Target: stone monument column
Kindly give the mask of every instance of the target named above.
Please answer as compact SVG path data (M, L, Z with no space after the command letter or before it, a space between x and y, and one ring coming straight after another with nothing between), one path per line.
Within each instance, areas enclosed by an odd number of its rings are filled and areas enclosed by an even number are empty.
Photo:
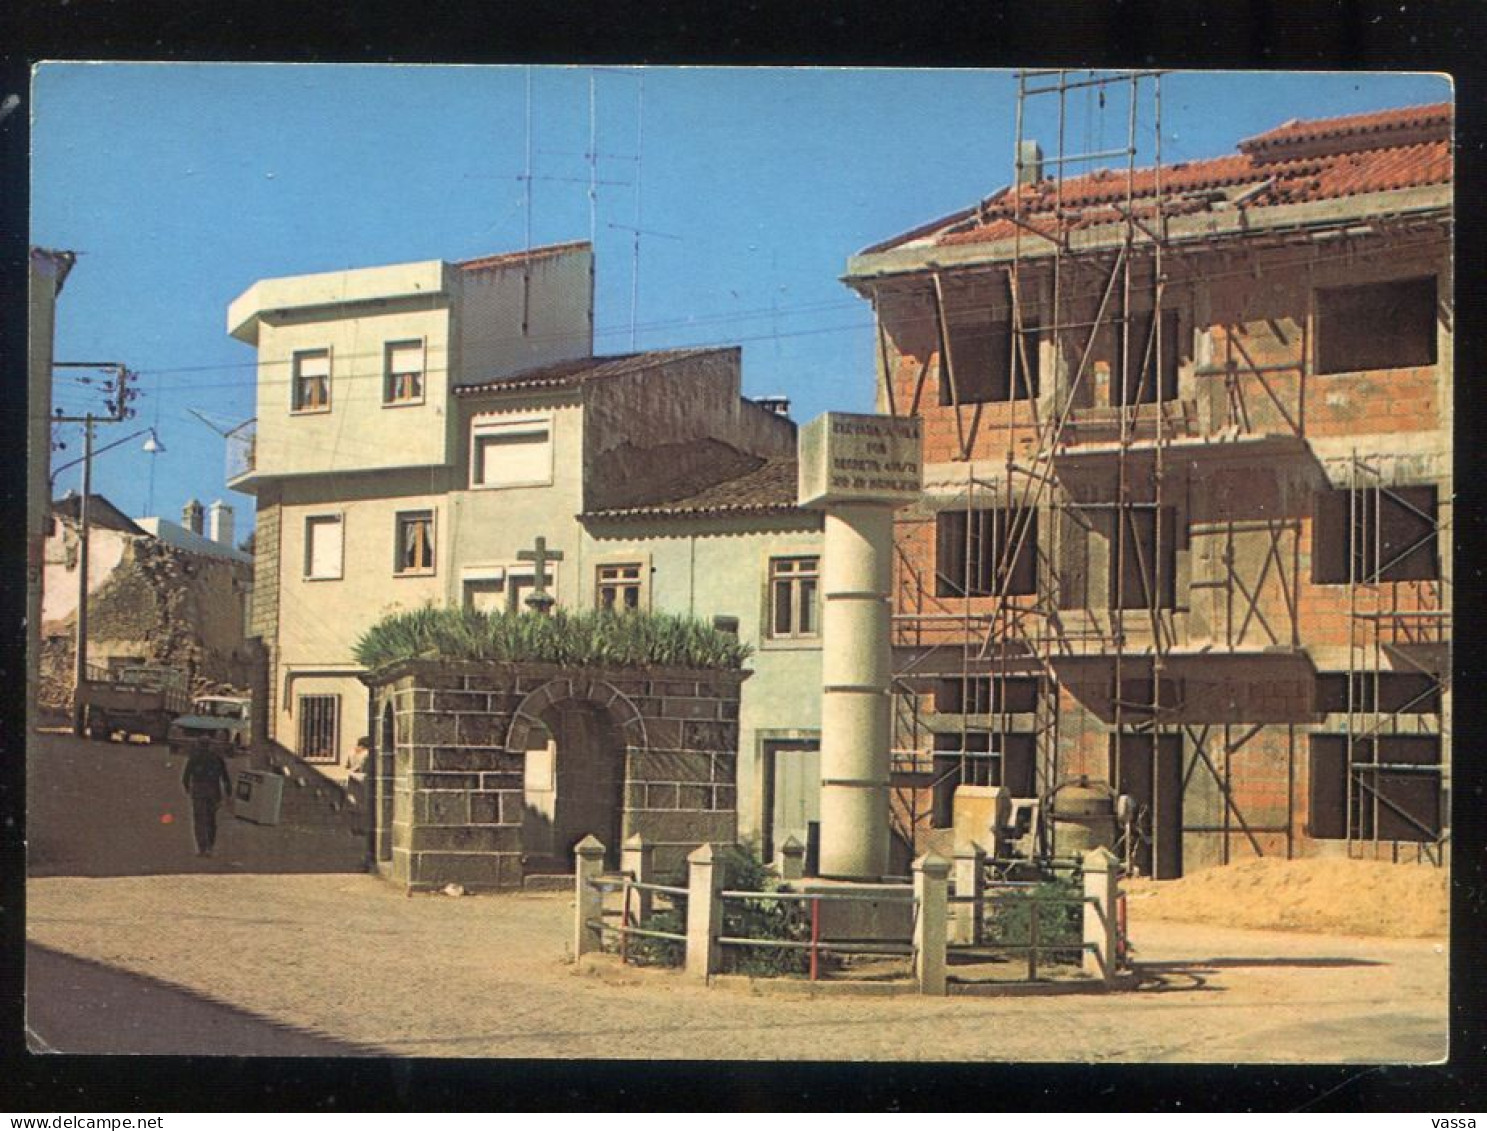
M890 595L893 509L917 498L921 485L919 420L828 412L806 426L801 432L799 502L825 511L822 572L822 673L820 843L819 872L823 877L863 880L881 879L888 867L891 706Z

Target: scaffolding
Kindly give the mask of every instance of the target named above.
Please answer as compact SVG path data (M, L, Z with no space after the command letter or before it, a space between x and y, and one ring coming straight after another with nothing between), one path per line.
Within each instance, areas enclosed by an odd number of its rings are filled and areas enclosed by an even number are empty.
M898 795L911 843L920 791L950 779L971 782L969 733L979 724L998 745L1004 770L1013 703L1011 680L1033 678L1032 736L1035 802L1044 808L1064 782L1059 763L1060 681L1053 660L1070 653L1107 655L1114 671L1111 781L1120 783L1126 732L1150 733L1152 808L1136 826L1158 836L1157 763L1174 704L1162 702L1166 653L1174 634L1160 598L1173 580L1164 576L1163 509L1164 453L1175 405L1162 398L1165 207L1161 160L1161 72L1022 71L1018 76L1012 223L1013 254L1002 271L1011 322L1006 456L1001 479L980 478L972 454L981 419L981 404L966 405L960 391L941 275L932 276L940 383L954 412L958 453L967 473L949 508L963 505L967 513L962 578L937 575L932 589L899 547L896 642L922 646L896 674L896 732L904 739L894 759L908 785ZM1112 414L1117 433L1115 499L1073 506L1054 469L1100 340L1118 340L1120 389ZM1091 256L1070 251L1063 192L1068 168L1115 157L1125 162L1119 246L1090 265L1102 275L1098 308L1093 318L1080 317L1065 292ZM1079 627L1062 624L1058 559L1065 522L1087 523L1101 509L1109 516L1117 591L1104 624L1095 616ZM943 676L954 667L932 661L944 649L958 655L961 691L959 765L937 771L933 753L923 748L923 670ZM1069 153L1070 92L1097 94L1101 107L1114 90L1126 92L1125 143ZM1043 97L1056 101L1057 148L1048 158L1035 158L1022 133L1028 104ZM1127 699L1128 619L1149 620L1151 642L1138 659L1151 695L1140 703ZM1138 108L1148 90L1156 180L1137 206ZM1030 158L1053 172L1038 187L1052 198L1053 232L1038 227L1025 212ZM1056 359L1051 413L1040 413L1030 348L1037 350L1039 336L1051 341ZM1151 450L1150 498L1135 499L1130 454L1136 444ZM1011 593L1015 564L1031 553L1035 585L1032 594ZM994 561L992 591L972 584L973 562ZM987 681L986 712L969 712L965 700L974 697L972 679ZM1155 560L1146 562L1136 526L1149 524L1155 533ZM1028 317L1026 294L1042 290L1045 319ZM929 364L925 359L907 413L917 415ZM970 517L981 507L1006 516L987 530ZM1153 311L1143 341L1136 338L1139 307ZM1134 600L1125 590L1129 557L1141 591ZM1040 853L1051 851L1048 821L1039 821ZM1024 254L1024 239L1047 245L1036 258ZM902 521L900 528L937 521L933 514ZM1015 434L1030 429L1034 440L1020 451ZM1065 383L1059 369L1076 355L1079 360ZM992 597L989 611L978 611L976 598ZM1039 537L1039 514L1053 518ZM889 410L898 411L889 380Z
M1437 507L1424 508L1401 487L1386 486L1382 468L1354 450L1348 462L1348 643L1345 818L1348 854L1380 857L1386 847L1392 859L1400 860L1401 842L1414 845L1416 859L1443 864L1450 827L1440 802L1448 764L1441 744L1436 746L1436 760L1419 761L1385 753L1392 739L1414 731L1445 744L1440 711L1450 678L1451 607L1448 580L1439 576L1422 578L1399 577L1397 567L1421 552L1436 555L1447 527ZM1386 512L1391 508L1415 522L1414 537L1390 537ZM1386 691L1385 678L1391 673L1418 677L1404 694ZM1423 799L1419 791L1407 792L1410 779L1429 782L1430 812L1416 808ZM1404 831L1405 837L1381 835L1386 827ZM1421 716L1435 715L1434 728ZM1407 796L1397 795L1402 783Z
M1008 252L992 263L924 269L921 362L898 377L880 310L878 349L888 413L920 416L932 373L937 376L951 456L926 488L927 503L895 523L895 830L911 846L947 785L1006 784L1012 742L1031 744L1035 854L1055 853L1054 797L1078 777L1063 764L1071 748L1105 759L1111 791L1138 796L1139 811L1123 826L1117 852L1158 876L1178 874L1184 833L1213 834L1216 859L1228 864L1234 846L1292 854L1297 833L1298 731L1307 729L1316 670L1301 637L1302 518L1296 512L1209 508L1200 521L1190 509L1199 462L1243 449L1247 467L1279 477L1282 462L1302 475L1319 471L1305 436L1313 321L1268 354L1257 351L1242 318L1212 324L1207 355L1191 359L1194 386L1207 401L1186 400L1175 373L1183 356L1170 286L1273 271L1310 275L1332 233L1256 233L1239 246L1219 235L1183 240L1198 256L1172 254L1168 223L1195 202L1164 184L1160 71L1018 73L1013 186L952 222L944 235L999 221ZM1447 777L1443 768L1382 760L1375 738L1402 730L1401 718L1447 687L1450 626L1448 582L1412 586L1392 581L1377 549L1369 576L1355 556L1347 595L1346 837L1350 853L1386 851L1383 833L1403 822L1418 832L1421 855L1440 862L1444 838L1431 834L1431 813L1412 812L1379 786L1390 774ZM975 342L951 332L957 284L959 301L1007 320L1004 396L973 390ZM1208 714L1189 705L1238 669L1255 681L1287 680L1306 707L1268 705L1249 718ZM1072 93L1124 109L1124 143L1070 146ZM1237 787L1250 754L1285 794L1285 818L1243 811ZM1201 536L1212 549L1211 576L1191 580L1176 599L1178 526L1166 520L1179 504L1188 508L1188 549ZM1092 600L1089 557L1077 577L1067 566L1095 530L1108 548L1108 601ZM1046 158L1025 137L1025 123L1038 101L1054 101L1055 145ZM1431 686L1402 703L1380 693L1381 673L1403 669L1429 676ZM1413 506L1355 456L1354 502L1368 494ZM1204 601L1211 639L1194 644L1177 607ZM1201 775L1213 813L1184 821L1182 798ZM961 686L954 709L928 711L930 693L941 679ZM1413 221L1379 228L1394 250L1412 246ZM1109 401L1096 404L1097 361L1109 361ZM934 570L919 567L910 546L932 539ZM1241 247L1248 258L1214 269L1209 258ZM1238 188L1227 203L1242 206L1267 185ZM1102 723L1098 756L1086 741L1092 714ZM964 510L964 529L942 525L940 514ZM1090 690L1104 679L1110 691L1095 711ZM1121 167L1090 174L1086 165L1115 158ZM1032 588L1013 583L1031 559ZM1137 176L1137 155L1144 148L1155 160ZM1296 244L1302 255L1280 258L1274 249ZM1078 238L1092 222L1102 238ZM1005 427L1005 445L985 441ZM941 545L951 528L960 546Z

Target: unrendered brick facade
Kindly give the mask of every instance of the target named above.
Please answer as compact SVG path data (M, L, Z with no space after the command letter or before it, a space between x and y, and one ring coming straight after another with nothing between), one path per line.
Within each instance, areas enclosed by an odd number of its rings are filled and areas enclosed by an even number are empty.
M1449 831L1452 344L1450 107L1434 106L1284 126L1241 143L1239 154L1162 168L1040 178L852 258L847 283L874 303L880 336L878 409L922 420L926 488L921 504L899 514L895 577L897 827L918 846L949 847L956 785L999 785L1055 808L1060 789L1091 782L1136 799L1131 861L1164 877L1246 856L1342 853L1440 857Z

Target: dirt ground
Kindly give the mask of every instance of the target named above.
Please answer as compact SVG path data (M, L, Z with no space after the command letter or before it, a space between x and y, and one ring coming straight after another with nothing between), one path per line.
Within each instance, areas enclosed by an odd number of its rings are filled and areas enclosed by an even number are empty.
M498 1057L629 1057L671 1059L1141 1061L1424 1063L1446 1055L1447 958L1443 941L1254 931L1149 919L1140 899L1131 903L1131 933L1141 971L1141 988L1130 993L1002 998L838 997L807 999L699 986L672 972L580 971L567 962L573 902L567 893L474 897L406 896L368 875L216 875L31 879L27 889L28 939L58 952L150 977L307 1033L399 1055ZM28 995L65 993L28 967Z
M1449 928L1449 872L1430 865L1344 859L1314 859L1286 860L1259 858L1199 872L1173 881L1127 881L1124 886L1130 907L1144 920L1166 920L1262 929L1373 935L1398 938L1445 938Z

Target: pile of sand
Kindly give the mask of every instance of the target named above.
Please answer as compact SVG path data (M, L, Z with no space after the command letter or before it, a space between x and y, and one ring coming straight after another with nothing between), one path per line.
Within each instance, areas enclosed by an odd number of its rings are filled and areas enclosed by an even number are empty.
M1415 938L1444 938L1449 931L1449 870L1426 865L1343 859L1313 859L1285 860L1263 858L1207 869L1174 881L1129 880L1124 884L1131 920L1154 919L1250 928Z

